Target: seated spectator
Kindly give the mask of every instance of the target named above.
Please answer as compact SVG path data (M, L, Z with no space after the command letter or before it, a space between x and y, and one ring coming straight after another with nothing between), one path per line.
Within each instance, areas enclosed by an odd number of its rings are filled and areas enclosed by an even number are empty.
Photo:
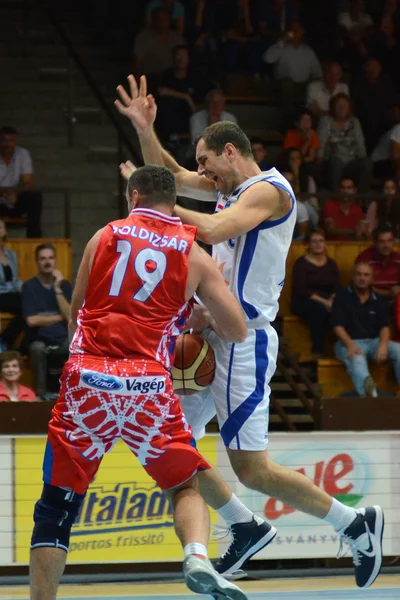
M177 0L152 0L146 5L145 20L145 28L150 29L152 25L152 13L159 8L163 8L169 12L172 27L181 35L183 35L185 27L185 9L183 4Z
M307 106L314 116L319 117L329 115L329 108L331 99L338 94L344 94L350 97L349 86L345 83L341 82L342 74L342 68L337 62L330 62L325 65L323 73L323 79L319 81L314 81L308 84L307 91L307 98L306 102Z
M7 230L3 221L0 221L0 311L13 314L15 317L9 324L1 334L0 340L3 347L12 347L16 342L19 335L23 332L24 326L24 321L22 317L21 289L22 283L19 278L17 258L15 252L5 246L5 242L7 237Z
M138 73L149 75L159 74L172 67L173 60L172 51L175 46L181 45L185 45L185 40L178 32L171 29L170 24L170 15L168 11L162 8L154 10L152 14L152 23L151 27L140 32L135 40L134 47L134 58L135 68Z
M29 388L20 384L19 381L22 374L23 362L20 353L16 351L7 351L0 354L0 402L31 402L36 400L36 394Z
M390 77L382 74L382 67L378 60L371 58L364 65L362 77L356 83L353 88L353 99L356 113L360 121L364 135L366 144L367 152L370 154L384 132L392 109L395 103L395 92L393 83Z
M29 354L35 378L35 385L38 396L45 400L55 400L58 394L47 391L48 360L49 355L60 362L65 361L68 356L68 333L67 324L70 317L70 307L72 292L71 284L64 279L60 271L56 270L56 250L51 244L42 244L36 248L36 260L38 268L38 275L23 284L22 297L23 315L29 330Z
M254 4L254 15L258 28L258 32L265 40L267 45L275 43L288 28L290 24L299 17L298 7L290 0L272 0L270 3L263 0L256 0Z
M220 90L214 89L209 92L206 97L206 108L195 113L190 120L190 126L191 140L194 142L207 126L220 121L230 121L237 124L237 118L232 114L225 111L225 105L226 99L224 93Z
M226 64L226 68L229 75L243 69L247 73L260 73L262 64L260 42L255 35L255 31L253 26L249 0L236 0L236 6L231 6L225 15L225 22L224 31L222 32L223 40L222 50L224 54ZM234 5L234 1L230 4Z
M355 263L365 263L370 265L373 271L373 290L391 301L400 291L400 253L394 251L394 244L395 240L393 232L389 225L383 225L374 231L374 245L359 254Z
M267 160L268 152L265 142L260 138L252 138L251 142L253 155L256 162L261 171L266 171L272 168L272 165L269 164Z
M290 173L290 183L295 193L298 204L298 211L305 212L299 205L301 204L306 208L308 219L313 229L317 227L319 222L319 205L316 196L316 185L314 179L309 175L305 167L302 153L299 148L289 148L287 151L282 163L282 169L285 173L286 179Z
M364 12L365 5L364 0L351 0L349 11L341 12L338 17L338 24L341 30L342 36L342 41L344 48L343 55L343 59L351 62L355 67L362 60L366 59L368 55L368 50L366 42L373 33L373 28L374 24L370 15Z
M323 161L327 176L328 188L335 193L342 177L354 178L357 182L360 192L367 192L370 186L372 166L366 152L364 137L359 120L353 116L352 105L349 98L343 94L339 94L331 99L330 110L330 116L321 118L318 130L318 134L321 146L318 152L319 158Z
M400 239L400 202L399 189L396 183L393 179L388 179L384 182L383 189L383 195L377 200L372 201L369 206L366 214L366 218L368 222L368 228L371 235L379 226L388 225L394 233L396 239Z
M189 50L187 46L176 46L173 50L173 67L160 75L158 90L158 106L156 126L161 140L169 140L171 135L189 134L189 121L191 116L196 110L193 97L195 92L196 81L192 73L189 68L190 63Z
M338 292L333 304L331 322L338 340L334 347L337 359L344 363L359 396L378 396L375 383L368 369L368 360L378 363L385 363L388 359L393 363L397 381L400 386L400 344L390 341L389 316L389 305L387 300L372 290L373 271L371 265L360 262L354 266L352 277L352 284Z
M340 286L338 267L333 259L327 257L325 235L322 230L315 230L308 235L308 249L306 255L296 261L293 271L293 284L291 308L292 313L303 319L308 325L311 333L313 358L319 358L324 352L324 339L329 327L330 313L335 295Z
M400 43L399 45L400 33L398 29L396 32L396 27L393 19L389 17L383 17L381 23L381 24L379 29L369 43L370 51L371 55L376 57L390 74L393 79L398 85L399 81L398 64L400 56Z
M303 159L303 164L305 168L310 175L314 174L316 170L316 157L320 144L318 136L312 126L312 114L307 110L303 109L296 120L295 123L296 128L287 131L284 141L284 149L292 148L296 148L300 149Z
M33 166L29 150L17 145L17 133L15 129L9 126L0 128L0 217L19 217L27 215L27 238L41 238L41 224L42 196L40 192L34 189Z
M265 52L264 57L265 62L275 66L275 78L280 82L282 97L283 109L290 124L293 120L294 114L294 103L300 101L304 101L307 84L314 79L320 79L322 75L321 65L313 49L309 46L303 43L304 34L304 30L300 22L294 20L284 35L281 40L272 46Z
M327 240L344 241L359 239L367 236L368 230L363 211L359 205L354 202L357 190L354 180L347 178L342 178L340 182L339 193L339 197L326 201L322 207L320 220L321 226L325 231Z
M218 69L218 48L217 39L218 33L217 29L216 8L214 0L195 0L191 7L193 11L191 17L188 21L189 28L188 35L192 44L192 48L194 59L201 63L203 61L209 76L214 76Z
M395 123L381 137L372 153L371 158L373 165L374 175L379 178L389 178L394 177L400 182L400 106L396 105L392 111L392 123Z

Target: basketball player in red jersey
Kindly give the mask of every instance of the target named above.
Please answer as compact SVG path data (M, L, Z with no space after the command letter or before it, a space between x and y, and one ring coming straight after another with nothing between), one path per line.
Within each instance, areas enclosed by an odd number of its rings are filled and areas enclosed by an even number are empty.
M43 467L43 493L34 510L34 526L31 545L31 600L54 600L65 564L71 529L87 490L99 467L104 454L110 451L118 439L123 439L148 473L168 495L173 505L175 529L184 550L184 573L186 582L191 591L236 600L246 600L246 595L216 572L207 558L209 527L208 510L198 491L197 471L211 468L196 449L190 429L182 413L179 401L174 395L169 371L173 357L175 339L182 331L192 308L192 296L196 292L213 315L216 332L228 340L243 341L247 331L240 307L225 284L222 276L212 260L195 242L196 228L182 224L179 218L172 216L176 198L175 182L172 173L164 167L148 166L137 170L129 179L127 197L130 215L125 219L111 223L95 234L86 247L79 270L71 308L71 356L63 370L60 394L51 418Z

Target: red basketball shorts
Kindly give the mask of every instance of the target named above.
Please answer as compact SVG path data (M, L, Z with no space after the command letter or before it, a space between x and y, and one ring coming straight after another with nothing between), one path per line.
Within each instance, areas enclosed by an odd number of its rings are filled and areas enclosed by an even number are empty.
M45 483L56 486L69 488L80 494L84 494L99 468L103 456L112 449L117 440L122 438L147 472L163 490L174 487L190 479L197 471L209 469L209 465L197 451L191 429L182 412L179 400L174 394L170 376L160 365L144 360L126 360L77 355L70 358L64 367L59 398L53 410L49 426L48 439L43 466L43 478Z

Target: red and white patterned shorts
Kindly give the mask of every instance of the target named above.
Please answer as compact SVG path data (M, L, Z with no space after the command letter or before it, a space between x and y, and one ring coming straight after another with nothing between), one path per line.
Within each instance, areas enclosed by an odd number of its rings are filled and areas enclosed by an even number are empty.
M67 361L62 374L59 398L52 412L43 467L43 478L45 483L56 486L69 488L80 494L84 493L95 476L104 454L110 451L118 439L123 439L150 476L164 489L175 487L189 479L199 470L209 470L210 466L197 451L191 429L182 412L179 400L174 394L170 376L159 364L143 360L113 359L81 355L74 355Z

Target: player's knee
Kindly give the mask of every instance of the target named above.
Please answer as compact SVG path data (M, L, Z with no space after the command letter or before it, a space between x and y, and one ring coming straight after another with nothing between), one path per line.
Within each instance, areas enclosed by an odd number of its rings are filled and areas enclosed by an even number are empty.
M31 542L31 549L42 547L56 547L68 552L71 529L78 514L79 510L84 498L84 495L77 494L71 490L68 490L46 484L44 484L41 499L35 504L34 513L34 527Z

